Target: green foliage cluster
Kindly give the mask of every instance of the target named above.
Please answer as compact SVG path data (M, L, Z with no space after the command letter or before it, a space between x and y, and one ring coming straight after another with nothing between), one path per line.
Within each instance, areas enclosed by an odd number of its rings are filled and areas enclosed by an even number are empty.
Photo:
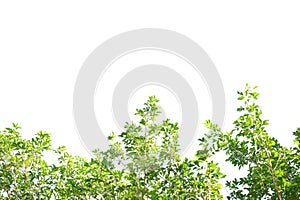
M242 105L236 110L242 114L234 122L234 129L224 134L218 126L209 120L205 121L205 125L209 131L199 141L199 148L193 159L180 158L179 154L178 133L178 124L166 119L160 123L155 121L160 112L160 108L157 104L158 100L154 96L150 96L143 108L137 109L135 114L141 119L138 123L128 122L125 126L125 131L119 135L111 134L108 138L111 143L107 151L95 150L93 158L87 159L69 154L64 147L52 148L50 134L42 131L36 134L34 138L28 140L21 137L19 124L13 124L12 128L7 128L0 132L0 199L156 199L160 200L175 199L196 199L211 200L224 198L219 191L223 188L219 181L226 176L220 170L218 163L214 162L214 153L221 151L226 152L226 160L238 169L246 167L247 173L244 177L231 180L226 182L226 186L229 193L227 199L300 199L300 127L293 133L295 137L294 145L288 148L281 145L278 140L268 135L266 128L268 121L262 119L262 112L256 101L259 94L247 84L245 90L238 93L238 99ZM44 158L44 154L47 150L57 155L57 164L48 164Z
M239 118L234 121L234 129L224 134L220 132L219 138L217 142L219 148L225 151L227 156L227 160L240 169L242 167L247 167L248 173L245 177L231 181L226 184L231 191L229 199L281 199L293 200L300 199L300 131L299 127L293 134L295 136L294 145L289 148L282 146L276 138L272 137L266 132L266 126L270 123L262 118L262 111L256 101L259 94L255 91L256 87L251 88L248 84L243 92L238 92L238 98L243 104L236 110L241 113Z
M224 177L217 164L213 162L211 157L212 153L208 150L206 156L197 156L192 160L187 159L181 160L178 153L179 149L178 140L178 123L172 123L169 119L165 119L162 123L155 123L156 117L160 114L160 110L157 104L158 100L154 96L150 96L144 108L136 110L135 114L139 116L140 120L138 124L133 123L127 123L125 127L126 131L120 134L117 139L113 133L109 138L111 142L110 148L106 151L95 150L95 154L101 163L105 163L106 167L110 170L119 168L119 172L122 173L122 178L117 182L111 185L117 188L114 191L113 196L123 199L218 199L222 197L219 191L221 189L220 178ZM129 194L124 194L125 190Z
M66 152L65 147L60 147L56 149L51 148L50 134L42 131L36 134L36 136L30 140L23 139L20 135L19 130L20 128L18 124L13 124L13 128L7 128L0 132L0 199L87 199L98 194L106 192L103 186L109 184L106 182L111 180L110 175L114 173L102 167L102 164L95 159L87 160L77 156L73 156ZM50 165L44 160L43 155L46 151L51 151L58 155L58 164L54 165ZM103 177L108 177L104 181Z

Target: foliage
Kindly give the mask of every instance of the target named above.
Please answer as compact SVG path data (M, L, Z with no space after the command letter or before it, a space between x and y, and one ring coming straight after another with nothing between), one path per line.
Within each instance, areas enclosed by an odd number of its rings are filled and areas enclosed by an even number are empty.
M42 158L42 151L50 149L49 143L50 139L50 135L43 132L39 132L36 137L31 140L23 140L17 130L21 128L17 124L13 124L13 128L8 128L0 133L0 196L2 200L5 196L9 199L22 199L20 198L34 199L38 192L41 199L51 194L51 189L48 184L49 177L43 175L50 173L51 169Z
M117 141L113 132L109 139L112 143L107 151L95 151L97 158L111 169L115 169L121 166L124 180L115 184L122 184L126 183L130 196L123 196L117 193L123 190L116 190L114 195L122 196L122 198L139 199L219 199L222 197L220 193L221 185L218 180L224 176L220 171L219 167L213 161L209 159L212 155L211 151L206 151L205 157L198 151L199 156L193 160L185 159L181 160L178 153L179 149L178 140L178 123L172 123L169 119L165 119L162 123L156 123L155 120L160 113L155 96L150 96L143 109L136 109L136 114L141 118L138 124L133 123L126 123L124 132L120 134L118 138L121 141Z
M66 152L65 147L60 147L56 149L51 148L50 134L42 131L37 133L35 137L29 140L23 139L20 135L19 130L20 128L18 124L13 124L13 128L8 128L0 132L0 199L87 199L98 196L103 193L108 192L106 187L113 178L114 171L109 171L103 167L101 163L94 159L89 161L80 157L71 155ZM58 164L49 165L43 158L43 154L47 151L51 151L57 154L58 158Z
M248 174L244 177L230 181L227 181L226 185L231 191L230 195L228 199L286 199L300 199L300 140L299 142L300 131L299 127L294 133L295 139L293 147L287 148L281 145L278 140L268 134L265 127L270 123L262 118L262 111L256 101L259 94L255 91L256 87L251 87L247 84L244 92L238 92L238 99L243 104L236 110L242 114L238 119L234 121L234 129L224 134L219 131L218 148L225 151L227 155L227 160L239 169L245 166L248 170Z
M222 199L220 179L225 177L217 163L213 161L215 152L223 151L227 154L226 160L238 169L247 168L247 173L244 177L231 180L225 183L230 193L227 199L300 199L300 127L292 134L295 136L294 145L290 147L286 147L280 144L278 140L267 133L268 120L262 119L262 111L256 101L259 95L254 88L246 85L245 91L238 93L238 99L243 104L236 110L242 114L234 122L234 128L228 132L222 132L218 126L209 120L205 121L205 125L209 131L199 140L199 148L193 159L180 158L178 140L178 124L166 119L160 123L156 122L156 118L160 113L157 99L153 96L149 97L143 108L135 110L140 119L139 123L129 122L125 124L125 131L118 135L112 133L108 138L112 144L107 151L95 150L95 157L90 159L72 155L67 152L65 147L52 148L50 134L42 131L38 132L32 139L24 139L19 132L20 128L18 124L13 124L12 128L7 128L0 132L0 199L141 199L156 199L160 200L175 199L201 199L205 200ZM54 165L47 163L44 158L44 152L51 152L57 157L57 161Z
M224 176L217 165L211 159L211 154L207 150L204 157L199 151L194 160L181 160L178 153L179 149L178 140L178 123L172 123L169 119L165 119L161 124L154 122L159 113L158 100L152 95L142 109L137 109L136 113L141 119L138 124L133 123L126 123L125 127L126 131L122 133L116 138L113 132L108 138L111 142L110 148L106 151L95 150L96 157L89 160L69 154L64 146L53 150L51 146L50 134L41 131L33 138L29 140L24 139L20 136L18 124L13 124L13 127L0 132L0 199L7 199L221 199L220 191L221 187L218 180ZM42 158L46 151L54 152L57 156L57 164L50 165Z

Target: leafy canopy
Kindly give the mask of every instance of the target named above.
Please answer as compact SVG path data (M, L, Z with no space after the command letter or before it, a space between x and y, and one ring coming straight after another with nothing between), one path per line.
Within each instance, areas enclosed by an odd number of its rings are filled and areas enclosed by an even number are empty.
M141 119L137 122L126 122L125 131L117 135L113 132L108 138L111 143L108 150L102 151L98 149L94 151L95 157L89 159L69 154L64 146L55 149L51 145L50 133L39 131L34 138L28 140L21 137L19 124L15 124L10 128L0 131L0 199L156 199L160 200L175 199L196 199L211 200L224 198L220 191L222 187L220 180L226 176L220 170L218 163L214 162L214 153L221 151L226 152L226 161L231 163L236 169L247 168L247 173L244 177L226 181L226 187L229 192L227 199L300 199L300 127L292 134L295 136L294 145L290 147L284 147L278 140L267 133L266 128L269 122L262 118L262 111L256 101L259 95L256 91L256 87L245 86L245 90L238 93L238 100L242 103L236 110L241 114L234 122L234 128L230 131L224 132L215 124L208 120L204 123L209 131L199 139L199 146L194 159L180 158L178 140L179 124L168 119L159 122L156 120L160 113L159 100L154 96L150 96L143 108L137 109L135 114ZM51 152L57 155L57 164L50 164L45 161L44 152Z

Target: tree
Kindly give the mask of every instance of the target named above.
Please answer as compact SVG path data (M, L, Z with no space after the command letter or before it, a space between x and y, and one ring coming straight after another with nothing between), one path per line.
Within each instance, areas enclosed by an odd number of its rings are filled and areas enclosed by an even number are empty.
M228 199L300 199L300 127L293 133L295 137L294 145L290 147L283 147L276 138L270 136L266 130L269 121L262 118L262 111L256 101L259 95L254 88L246 85L245 91L238 93L238 99L243 104L236 110L242 114L234 122L234 128L228 132L222 132L217 125L208 120L204 123L208 130L199 141L199 148L193 159L180 158L178 140L178 123L174 123L168 118L159 123L156 120L161 108L157 105L158 101L154 96L150 96L143 108L135 110L140 119L138 123L130 122L125 123L125 131L117 135L113 132L108 138L111 143L107 151L95 150L95 157L89 159L69 154L64 146L55 149L51 147L51 138L49 133L40 131L31 139L25 139L21 137L19 124L15 124L10 128L0 131L0 199L120 199L156 199L160 200L175 199L198 199L207 200L222 199L223 197L220 193L221 185L219 181L226 176L220 170L218 163L214 162L214 153L224 151L229 162L239 169L243 167L248 170L244 177L226 181L226 185L230 192ZM44 159L44 154L48 150L57 156L57 164L48 164Z
M178 140L178 123L173 123L167 118L161 123L156 123L155 121L160 112L157 104L158 100L152 95L145 104L144 108L136 110L136 114L141 118L138 124L132 122L125 125L126 130L117 137L112 133L108 138L112 143L107 151L95 150L96 158L87 159L69 154L64 146L52 149L50 134L45 132L39 132L30 140L23 139L19 132L20 126L14 123L12 127L0 132L0 199L7 199L218 199L222 198L219 192L220 186L218 180L224 176L217 165L211 159L212 151L204 146L205 152L198 152L194 160L185 159L181 160L178 153L179 149ZM57 163L50 165L42 158L46 150L54 153L58 156Z
M226 161L230 162L239 169L245 166L248 170L248 174L244 178L235 179L231 181L227 181L226 185L231 191L229 199L300 199L300 145L300 129L293 133L295 137L294 146L289 149L281 145L278 140L268 134L265 127L270 123L261 117L262 111L256 101L259 94L254 90L258 87L251 87L247 84L244 92L238 92L238 99L243 104L236 110L242 114L238 119L234 121L234 129L226 133L219 132L219 138L215 141L218 145L218 150L224 150L228 156Z
M47 184L48 180L48 177L43 175L50 173L51 169L42 158L42 154L44 150L49 150L50 148L49 142L50 140L50 135L43 132L39 132L36 137L30 140L26 140L22 139L18 130L20 128L18 124L13 124L13 128L7 128L3 131L0 132L0 195L1 199L35 199L37 193L41 199L42 198L47 197L51 192L51 187Z
M89 160L77 156L73 156L66 152L65 147L60 147L56 149L51 149L51 143L50 134L42 131L38 132L35 137L29 140L23 139L19 132L20 126L14 123L12 128L7 128L0 132L0 199L87 199L98 196L103 193L107 192L107 186L110 182L113 171L108 171L101 163L94 159ZM55 152L58 156L58 165L49 165L43 158L43 154L47 151Z
M116 138L113 132L108 138L112 143L107 151L95 150L98 159L107 166L110 170L117 169L121 163L122 181L114 182L115 188L120 188L120 183L123 189L115 189L114 195L122 198L141 199L220 199L221 195L219 191L222 185L217 181L224 176L220 171L219 167L210 159L212 153L211 149L206 149L205 155L199 152L194 160L185 159L181 160L178 153L179 149L178 140L178 123L172 123L170 119L166 119L161 123L154 122L160 113L160 108L157 104L158 100L155 96L150 96L143 109L137 109L135 114L141 118L138 124L132 122L125 125L125 131ZM129 192L124 197L119 193L125 189ZM204 145L203 141L200 145Z

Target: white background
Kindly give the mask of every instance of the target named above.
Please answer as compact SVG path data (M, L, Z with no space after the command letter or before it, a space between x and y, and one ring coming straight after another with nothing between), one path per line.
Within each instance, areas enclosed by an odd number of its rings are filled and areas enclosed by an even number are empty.
M229 130L237 114L235 110L238 105L236 91L244 88L245 83L259 86L260 98L259 102L264 112L264 117L270 120L269 130L271 135L275 136L285 145L290 145L293 139L292 133L300 124L300 96L299 92L300 80L300 6L299 1L218 1L176 1L172 0L132 1L73 1L1 1L0 6L0 129L10 126L11 122L18 122L23 128L24 137L30 137L39 130L45 130L51 132L54 146L66 145L73 154L85 156L89 156L79 139L73 119L73 93L75 80L82 64L90 53L99 45L106 40L120 33L140 28L160 28L172 30L183 34L195 41L206 51L216 65L224 85L226 96L226 118L224 124L224 130ZM228 165L223 171L230 173Z

